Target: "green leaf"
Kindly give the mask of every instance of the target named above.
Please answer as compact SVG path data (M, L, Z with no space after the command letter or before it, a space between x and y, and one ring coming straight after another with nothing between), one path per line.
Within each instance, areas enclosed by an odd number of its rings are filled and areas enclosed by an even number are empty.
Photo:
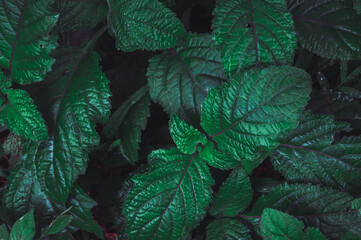
M288 64L292 63L295 47L296 49L296 37L293 26L292 16L287 10L286 2L281 0L270 1L264 0L257 1L251 0L218 0L214 12L213 27L213 33L215 41L222 49L222 63L224 64L226 73L231 76L238 71L250 68L256 65L261 65Z
M109 9L110 8L108 16L110 34L116 37L117 41L116 45L118 49L128 52L134 51L138 49L147 50L156 50L169 48L174 46L183 39L185 32L184 28L180 20L176 18L175 14L172 12L157 0L145 0L141 1L123 0L108 0Z
M33 240L33 238L35 234L36 229L35 228L34 213L34 209L31 209L31 210L18 220L14 224L10 233L10 239L23 240Z
M7 89L7 100L4 105L4 109L0 113L0 122L8 127L10 131L11 131L27 139L39 140L43 141L48 139L48 132L43 119L41 115L37 110L32 100L27 92L23 90L17 89Z
M214 182L206 165L196 154L190 155L186 155L180 152L176 149L158 150L151 153L149 157L149 171L143 174L138 174L131 178L135 185L130 192L124 206L123 213L126 217L127 233L130 239L183 239L187 236L188 231L196 227L206 214L206 210L211 200L211 195L212 191L211 186Z
M360 91L357 89L350 87L345 86L341 86L337 88L343 93L353 98L360 99L361 97L361 91Z
M186 154L193 154L197 149L198 144L206 145L207 141L207 139L205 135L200 132L192 126L189 125L175 115L172 115L169 124L170 133L173 139L176 144L178 149L182 152Z
M52 221L48 227L44 229L42 229L42 237L46 235L56 234L57 233L63 230L69 225L73 218L73 216L67 215L65 214L70 210L68 209L59 215L56 219Z
M322 188L319 186L315 186L308 184L294 184L290 185L286 184L285 185L281 185L273 189L268 193L259 198L253 206L250 212L242 216L253 223L258 227L263 209L268 208L273 208L280 211L285 212L296 217L304 222L305 226L318 228L328 239L338 239L343 232L355 230L356 232L361 226L360 220L361 216L357 210L351 209L351 201L354 199L346 193L327 188Z
M222 185L218 192L215 195L213 201L209 210L210 214L214 216L223 216L232 217L236 216L239 212L243 212L248 206L252 200L253 194L251 183L247 174L243 168L239 167L232 171L226 181Z
M176 5L175 0L158 0L166 6L166 7L170 8Z
M58 16L50 12L50 5L53 0L36 0L32 1L24 0L9 0L0 2L0 66L8 70L11 75L13 81L22 84L28 84L33 82L37 82L42 80L47 72L51 70L51 66L55 60L50 57L50 53L57 47L57 38L49 33L57 21Z
M250 234L250 231L238 220L236 219L223 218L212 221L207 227L207 240L231 240L235 239L242 240L251 240L252 238Z
M323 0L319 2L318 1L296 0L290 0L288 3L288 7L293 16L298 40L301 46L322 57L346 61L349 60L360 59L361 49L361 30L359 26L361 19L361 15L357 15L356 11L353 8L352 1L343 1Z
M318 229L314 228L307 228L305 233L306 233L305 239L308 240L327 240L326 238Z
M10 133L7 137L3 143L4 154L9 155L10 155L10 157L8 161L9 163L9 169L13 169L16 165L20 163L22 154L22 150L21 145L22 142L21 137L13 133Z
M174 114L187 122L194 124L199 124L199 120L201 113L201 104L207 95L208 91L215 86L226 80L224 74L223 67L220 62L220 56L210 35L206 34L199 35L195 34L188 34L185 43L181 46L172 49L152 58L147 72L148 81L150 88L150 94L153 101L160 103L169 115Z
M339 142L332 145L335 133L344 129L349 125L344 123L333 122L333 117L328 115L324 116L315 116L306 111L300 119L300 126L282 140L280 145L275 153L271 155L271 161L276 170L286 177L288 181L295 182L310 182L316 184L321 184L330 187L338 188L343 191L347 191L354 194L360 192L361 176L361 163L359 160L361 156L361 137L344 137Z
M296 240L301 240L305 239L304 234L302 229L304 228L304 224L296 218L288 214L274 209L267 208L263 210L261 223L261 227L262 235L265 240L285 240L289 239Z
M71 48L59 49L56 56L57 61L54 65L53 70L48 76L50 86L47 95L46 95L48 106L44 107L50 115L48 116L51 134L49 140L45 142L40 142L30 141L24 145L23 150L24 151L23 160L27 164L31 166L36 166L36 173L43 190L50 199L59 203L65 203L72 186L79 174L84 174L88 157L88 153L92 146L98 145L100 140L95 128L95 122L106 122L110 113L110 104L109 99L110 93L108 85L108 81L98 65L99 57L95 52L89 50L91 44L95 41L96 36L83 48Z
M9 240L9 233L5 225L6 224L2 224L0 227L0 239L5 240Z
M261 70L252 70L236 76L234 80L212 90L208 95L202 106L202 115L201 124L203 128L217 143L218 148L224 152L228 153L235 158L241 161L243 165L247 165L258 156L260 150L272 150L278 146L279 139L297 126L297 120L301 111L307 102L310 89L310 77L302 70L292 67L271 67ZM248 166L246 170L248 173Z
M208 164L213 167L218 168L224 170L231 169L239 165L239 160L238 160L226 153L220 151L216 149L214 143L210 141L209 141L199 153L199 157Z
M361 0L353 0L353 6L357 13L357 14L361 14Z
M85 0L81 1L77 0L58 0L54 2L53 7L54 11L60 13L58 22L57 26L61 32L66 32L73 31L79 29L89 29L93 28L100 22L105 22L108 10L108 6L106 0Z

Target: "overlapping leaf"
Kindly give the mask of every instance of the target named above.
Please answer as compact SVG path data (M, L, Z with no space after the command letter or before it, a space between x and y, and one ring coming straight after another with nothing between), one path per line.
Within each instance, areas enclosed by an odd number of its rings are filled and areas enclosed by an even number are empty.
M245 170L239 167L234 170L231 173L225 182L224 182L219 190L215 195L213 201L209 210L210 214L214 216L220 215L221 216L234 217L240 212L244 211L248 206L252 200L253 194L251 183Z
M204 148L200 151L199 155L201 159L211 166L217 168L224 170L231 169L237 166L240 162L229 154L222 152L216 149L214 143L210 141L203 147Z
M145 0L141 1L125 0L108 0L109 8L110 8L108 16L109 28L110 33L116 37L117 41L117 48L126 51L133 51L137 49L152 50L166 49L174 46L181 41L185 34L184 28L182 24L170 10L157 0Z
M338 143L331 145L334 139L334 134L348 126L348 124L333 122L333 116L319 116L311 115L308 111L300 118L300 126L282 140L277 152L271 155L271 161L275 168L277 170L290 181L306 182L310 182L340 189L344 191L348 191L353 194L360 192L359 187L361 183L361 163L359 160L361 157L361 137L345 137Z
M34 209L32 209L22 217L16 221L11 230L10 235L10 239L23 240L31 240L34 238L36 229L35 227L34 214Z
M75 0L58 0L54 2L53 7L54 11L59 13L59 18L57 26L61 32L73 31L79 29L90 29L96 26L100 22L105 21L108 11L108 6L106 0L81 0L83 1Z
M223 219L219 219L212 221L207 227L207 240L221 240L219 239L228 240L236 239L247 240L251 240L252 238L250 234L250 230L245 227L240 221L236 219L222 218Z
M184 239L187 235L189 230L193 229L206 214L206 210L211 200L211 187L213 181L208 168L204 162L200 160L196 154L190 155L186 155L180 152L176 149L158 150L153 152L149 157L149 171L143 174L138 174L133 177L134 187L130 192L124 206L123 213L126 217L127 231L130 239Z
M214 11L213 28L214 38L217 44L221 46L222 50L222 63L224 64L226 73L232 75L236 72L259 65L287 64L292 62L295 48L296 48L296 37L293 26L292 16L287 10L286 2L282 0L271 1L263 0L259 1L251 0L219 0Z
M28 84L33 82L37 82L42 80L47 72L51 70L51 66L55 60L50 57L50 53L54 50L57 45L55 36L48 34L56 23L58 16L50 12L50 5L53 0L8 0L0 2L0 67L4 68L11 74L12 80L22 84Z
M345 231L357 231L361 237L359 230L361 226L360 221L361 216L357 209L352 209L351 203L353 199L348 194L327 188L321 188L320 186L316 186L300 184L295 184L291 185L285 184L272 189L269 193L259 198L253 206L251 211L245 215L241 215L248 220L256 224L257 227L261 217L262 211L266 208L272 208L292 215L303 221L306 227L313 227L317 228L329 239L338 239Z
M153 100L160 103L169 114L175 114L190 123L198 123L201 110L201 104L207 95L207 93L210 89L224 81L225 77L223 67L220 62L220 54L217 50L211 36L207 34L200 35L194 34L188 34L185 43L181 46L175 48L165 52L151 59L147 74L150 90L150 94Z
M258 154L259 150L271 150L277 147L279 138L290 131L297 126L297 120L301 111L307 102L310 89L310 78L307 73L299 69L292 67L271 67L261 70L252 70L236 76L234 80L212 90L203 104L201 124L203 128L217 143L220 150L228 153L238 160L242 160L246 163L253 160Z
M357 15L356 11L354 10L352 1L341 1L325 0L319 1L297 0L290 0L288 3L288 7L292 14L295 22L295 28L297 33L297 37L302 47L307 49L323 57L341 60L345 60L360 59L361 49L361 30L359 26L361 19L361 15Z

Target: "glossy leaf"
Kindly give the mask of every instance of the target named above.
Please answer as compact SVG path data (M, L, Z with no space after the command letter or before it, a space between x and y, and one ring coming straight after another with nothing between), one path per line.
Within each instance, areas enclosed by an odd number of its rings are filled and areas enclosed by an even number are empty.
M55 234L63 230L69 225L73 218L73 216L67 215L66 214L67 210L66 211L60 214L56 219L52 221L48 227L44 229L42 229L42 236L48 235Z
M222 218L212 221L207 227L207 240L231 240L235 239L244 240L251 240L252 238L249 229L242 224L239 220L235 219L226 218Z
M17 134L10 133L4 141L3 144L4 154L5 154L11 157L8 160L9 164L9 168L10 170L14 168L16 165L20 163L22 154L22 150L21 145L22 141L20 136L16 135Z
M181 46L172 49L152 58L147 73L148 81L150 88L150 93L152 100L161 104L168 114L175 114L187 122L194 124L199 122L201 110L201 104L207 95L210 89L226 80L224 74L223 67L220 62L220 54L217 50L213 41L210 35L206 34L199 35L195 34L188 34L185 43Z
M176 18L175 14L172 12L157 0L145 0L141 1L123 0L108 0L109 8L110 8L108 16L109 26L109 32L116 37L117 41L116 47L126 52L134 51L138 49L149 50L156 50L169 48L174 46L181 41L185 34L185 30L180 20Z
M126 217L127 233L130 239L184 239L190 230L197 226L199 222L206 214L206 210L211 200L211 185L213 185L213 181L208 168L204 162L200 160L196 154L190 155L186 155L180 152L176 149L158 150L150 154L149 159L149 170L143 174L136 174L132 179L134 186L130 192L124 206L123 213Z
M338 239L343 232L351 230L357 231L361 227L359 220L361 216L356 209L351 209L351 201L354 199L346 193L340 192L327 188L322 188L318 186L299 184L290 185L286 184L273 189L267 194L259 198L253 206L250 212L242 216L253 223L258 227L261 217L262 211L266 208L272 208L292 215L303 221L306 227L313 227L317 228L329 239Z
M208 164L213 167L218 168L224 170L231 169L237 166L240 162L229 154L222 152L216 149L214 143L213 143L209 141L203 148L199 153L199 157Z
M205 135L200 132L192 126L189 125L175 115L172 115L169 124L170 133L173 139L176 144L178 149L182 152L186 154L193 154L197 149L198 144L204 145L207 143L207 139Z
M292 67L272 67L261 70L252 70L236 76L234 80L212 90L208 95L202 106L202 115L201 124L204 130L217 142L219 149L230 154L235 158L242 161L246 165L254 159L258 155L260 150L271 150L277 147L280 137L288 133L297 126L297 120L301 111L307 102L310 89L310 78L307 73L299 69Z
M361 16L357 14L353 7L352 1L341 1L325 0L319 1L297 0L290 0L288 3L288 7L293 16L298 40L302 47L322 57L336 59L345 61L347 60L360 59L361 49L361 30L359 27L359 23L361 20Z
M51 70L51 66L55 60L50 57L50 53L57 47L57 40L55 36L48 34L56 23L58 16L50 11L51 0L8 0L0 2L0 66L8 71L11 75L13 81L22 84L28 84L33 82L37 82L42 80L47 72Z
M326 238L318 229L314 228L307 228L305 233L306 233L305 239L308 240L327 240Z
M58 29L62 32L66 32L73 31L79 29L89 29L93 28L100 22L105 22L108 10L108 6L106 0L81 0L83 1L75 0L55 0L53 6L54 11L60 13L59 18L57 25Z
M228 75L232 75L238 71L242 71L257 65L262 65L264 66L278 64L287 64L292 63L295 47L296 49L296 37L293 26L292 16L287 10L286 2L282 0L269 1L263 0L218 0L214 12L213 27L213 33L215 41L222 49L222 62Z
M253 193L250 180L245 170L239 167L232 171L226 181L222 185L218 192L214 195L213 201L209 210L210 214L214 216L223 216L232 217L236 216L239 212L243 212L247 208L251 201L253 196Z
M17 90L11 89L7 89L7 100L4 104L4 109L0 113L0 122L5 125L13 132L27 139L38 140L48 140L48 132L41 114L37 110L37 109L29 95L26 91L18 89Z
M10 235L10 239L23 240L33 240L35 233L36 229L35 228L34 214L34 210L32 209L22 217L16 221L11 230Z

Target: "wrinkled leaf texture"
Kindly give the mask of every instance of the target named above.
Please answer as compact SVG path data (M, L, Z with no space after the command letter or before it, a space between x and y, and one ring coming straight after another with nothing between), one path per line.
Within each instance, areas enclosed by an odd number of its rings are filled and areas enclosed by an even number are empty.
M207 240L231 240L235 239L246 240L252 240L251 233L250 235L250 230L242 224L239 220L235 219L226 218L223 218L212 221L207 227Z

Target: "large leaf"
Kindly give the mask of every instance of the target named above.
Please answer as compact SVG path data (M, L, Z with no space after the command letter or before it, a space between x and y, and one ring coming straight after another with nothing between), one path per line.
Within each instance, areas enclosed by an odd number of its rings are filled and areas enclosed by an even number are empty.
M232 75L236 72L258 65L287 64L292 63L295 47L296 49L296 36L293 27L293 22L291 14L287 10L287 6L285 1L281 0L270 1L264 0L219 0L214 11L213 28L214 38L216 42L222 49L222 62L228 75Z
M185 43L181 46L175 48L164 52L160 55L156 56L150 60L150 65L147 72L147 75L150 88L150 94L153 100L160 103L169 114L175 114L187 121L193 123L198 123L201 110L201 104L207 95L207 93L210 89L224 81L225 77L223 67L220 62L220 54L217 50L213 41L210 35L206 34L199 35L195 34L188 34Z
M10 235L10 239L23 240L33 240L35 233L36 229L35 228L34 213L34 209L32 209L22 217L16 221L11 230Z
M222 185L218 192L215 195L211 206L209 210L210 214L214 216L218 215L232 217L236 216L239 212L243 212L247 208L251 201L253 196L253 193L250 181L247 174L243 168L239 167L232 171L226 181Z
M348 125L341 123L333 123L333 116L322 116L318 117L307 112L301 117L299 127L281 141L280 145L275 153L271 155L271 161L276 170L277 170L290 181L306 182L310 182L340 189L340 190L347 191L355 195L360 192L361 178L361 137L345 137L338 143L331 145L334 140L334 133L344 129Z
M250 234L250 230L249 230L238 220L236 219L222 218L212 221L207 227L207 240L231 240L235 239L242 240L251 240L252 238Z
M50 5L53 0L8 0L0 2L0 66L8 70L11 75L13 80L21 84L27 84L33 82L41 81L47 72L51 70L51 66L55 60L50 57L50 53L54 50L57 45L55 36L48 35L57 20L58 16L50 12Z
M257 225L260 221L262 212L265 208L273 208L280 211L285 212L296 217L304 222L307 227L314 227L319 229L329 239L337 239L343 232L355 230L358 233L361 226L361 215L359 214L357 209L351 209L351 201L354 199L345 193L330 189L317 186L298 184L289 185L285 184L272 189L269 193L259 198L253 206L251 211L245 215L242 215L243 217Z
M105 122L109 116L110 105L109 100L110 93L108 85L108 81L98 65L99 57L96 53L89 50L92 43L96 38L95 36L85 47L76 49L72 48L59 49L57 53L57 61L53 68L54 70L47 76L49 83L49 95L46 95L48 106L45 110L52 113L48 117L50 124L50 137L48 141L42 142L29 142L24 145L24 151L23 160L32 166L36 166L36 173L43 189L47 195L54 201L61 203L65 202L74 182L77 178L79 174L84 174L86 167L87 156L91 147L98 144L100 139L95 129L95 122Z
M151 50L166 49L174 46L185 36L185 31L182 24L170 10L157 0L145 0L141 1L125 0L108 0L109 8L110 8L108 16L110 33L116 37L117 41L117 48L128 52L137 50L138 49Z
M322 0L318 1L297 0L290 0L288 3L288 7L292 14L295 22L295 28L297 33L297 37L302 47L307 49L323 57L341 60L345 60L360 59L361 49L361 31L359 24L361 20L361 16L357 14L353 8L353 4L351 0L347 1Z
M95 27L98 23L102 21L104 22L107 16L108 8L106 0L81 0L83 1L75 0L58 0L54 2L53 7L54 11L60 13L58 23L57 25L60 31L64 32L77 30L78 29L89 29Z
M27 139L38 140L48 140L48 132L43 119L41 115L37 110L32 100L27 92L23 90L17 89L18 90L11 89L6 90L7 95L7 99L3 105L4 109L0 111L0 122L9 128L9 130Z
M158 150L150 154L149 159L150 166L149 171L143 174L138 174L131 178L135 185L130 192L124 206L123 213L126 217L127 231L130 239L184 239L187 235L189 230L193 229L205 215L209 204L211 200L211 187L213 181L208 168L204 162L200 160L196 154L190 155L186 155L180 152L176 149Z
M227 152L235 158L245 163L254 160L260 150L272 150L278 146L278 140L284 135L297 126L297 120L301 111L307 102L310 89L310 77L303 70L292 67L271 67L261 70L251 70L236 76L234 80L212 90L208 95L202 106L202 115L201 124L203 128L218 144L218 146L222 151Z

